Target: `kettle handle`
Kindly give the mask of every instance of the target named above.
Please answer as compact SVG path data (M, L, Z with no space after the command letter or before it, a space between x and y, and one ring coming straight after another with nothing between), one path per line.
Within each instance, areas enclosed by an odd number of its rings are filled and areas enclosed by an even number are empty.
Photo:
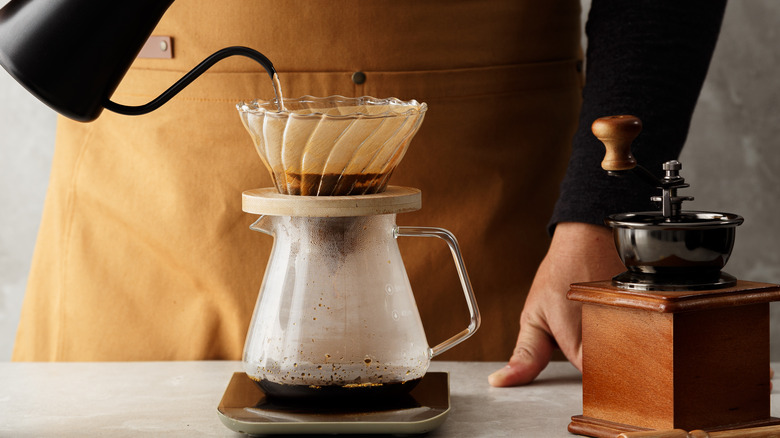
M481 318L474 293L462 258L459 246L455 237L452 233L445 229L432 227L422 227L396 226L393 231L394 237L435 237L444 240L448 245L450 249L467 303L470 316L470 322L467 328L452 337L429 349L430 358L432 358L448 350L471 336L479 327L481 323Z

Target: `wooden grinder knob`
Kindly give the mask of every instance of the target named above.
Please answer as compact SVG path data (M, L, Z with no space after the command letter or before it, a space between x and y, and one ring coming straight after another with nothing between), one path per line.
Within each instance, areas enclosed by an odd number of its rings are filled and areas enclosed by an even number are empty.
M619 115L600 118L594 121L591 128L593 133L599 140L603 142L606 148L606 153L601 165L604 170L611 171L621 171L633 169L637 164L636 160L631 153L631 145L634 140L642 130L642 123L639 118L631 115Z

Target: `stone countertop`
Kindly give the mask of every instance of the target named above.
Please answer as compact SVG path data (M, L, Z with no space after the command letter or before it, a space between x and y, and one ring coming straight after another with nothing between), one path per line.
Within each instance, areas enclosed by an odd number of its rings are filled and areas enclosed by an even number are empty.
M186 362L0 363L0 437L38 437L45 436L70 437L110 436L114 438L129 437L239 437L244 435L232 431L222 424L217 414L217 407L233 373L241 370L241 363L233 361L193 361ZM444 424L426 437L562 437L572 436L566 430L570 417L581 413L581 381L579 372L568 363L552 363L542 374L536 383L525 387L511 388L491 388L487 382L487 375L505 364L477 362L432 362L431 371L447 371L450 375L451 410Z
M0 437L89 437L93 436L130 437L242 437L222 424L217 414L217 407L233 373L242 369L238 361L194 361L186 362L19 363L0 362ZM572 437L566 430L571 416L581 414L581 376L569 363L553 362L532 385L513 388L491 388L487 382L487 375L505 364L494 362L433 362L430 371L445 371L450 373L451 411L443 425L424 437L472 438L479 437ZM776 390L772 396L774 406L779 405ZM777 416L778 408L771 411Z

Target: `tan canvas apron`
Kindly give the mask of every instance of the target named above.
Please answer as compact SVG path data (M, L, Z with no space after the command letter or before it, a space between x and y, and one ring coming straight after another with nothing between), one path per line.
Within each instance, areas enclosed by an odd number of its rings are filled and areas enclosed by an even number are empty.
M578 71L579 1L547 1L369 1L176 0L154 34L173 36L175 57L169 60L138 59L112 99L123 104L145 104L210 53L229 45L246 45L260 50L275 62L286 96L343 94L415 99L429 103L429 114L390 183L422 189L423 211L399 215L398 224L445 227L458 236L483 316L483 326L475 337L441 357L448 359L503 360L510 354L517 334L519 314L534 272L549 242L544 228L555 199L576 121L581 83ZM140 360L239 359L272 241L271 237L248 230L255 217L241 212L241 191L272 184L234 108L237 101L273 97L270 80L257 64L245 59L229 59L220 63L165 106L149 115L130 117L106 113L89 125L60 119L50 184L14 353L14 360ZM469 318L446 244L424 238L399 241L431 345L464 329ZM357 85L351 78L355 71L365 72L366 82Z

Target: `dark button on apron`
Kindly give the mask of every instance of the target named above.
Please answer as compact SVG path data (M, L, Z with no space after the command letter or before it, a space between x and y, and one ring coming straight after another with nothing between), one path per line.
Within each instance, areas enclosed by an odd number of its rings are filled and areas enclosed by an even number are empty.
M351 77L351 78L354 83L359 85L362 84L366 81L366 77L365 73L358 71L359 72L354 72Z

